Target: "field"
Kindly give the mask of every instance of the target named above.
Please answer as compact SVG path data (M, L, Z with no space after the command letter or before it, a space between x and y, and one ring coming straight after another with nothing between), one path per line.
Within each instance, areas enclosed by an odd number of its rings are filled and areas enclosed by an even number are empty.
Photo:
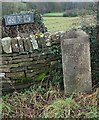
M61 13L46 13L45 12L44 17L63 17L63 12Z
M52 33L58 31L65 31L70 29L73 28L80 26L82 22L86 23L87 25L92 24L95 22L94 19L94 17L92 16L88 16L84 17L83 18L81 17L43 17L45 26L47 27L48 31Z
M80 18L78 17L43 17L45 25L48 29L48 31L52 33L58 31L64 31L68 30L72 28L80 25Z

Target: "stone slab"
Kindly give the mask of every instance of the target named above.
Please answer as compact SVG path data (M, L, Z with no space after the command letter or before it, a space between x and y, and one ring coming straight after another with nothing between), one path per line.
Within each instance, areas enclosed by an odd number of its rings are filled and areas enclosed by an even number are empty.
M11 41L13 53L19 52L19 48L18 41L16 38L13 38Z
M20 39L18 39L19 49L20 52L24 52L24 46L23 41L20 37Z
M69 38L68 36L68 39L64 39L61 41L62 57L63 67L64 83L64 88L66 93L71 93L75 91L79 91L84 92L91 91L92 89L91 72L90 54L90 45L89 41L88 36L85 32L78 30L79 31L75 31L75 34L78 36L75 38Z
M10 73L6 73L6 77L11 78L17 78L24 77L25 76L24 72L14 72Z
M20 67L25 66L29 66L33 65L33 62L21 62L18 64Z
M33 48L31 40L28 38L27 39L27 43L29 47L29 52L33 52Z
M1 55L3 51L2 50L2 44L0 39L0 53Z
M29 48L30 50L27 40L28 39L24 39L24 46L25 52L29 52Z
M24 58L22 59L26 58L29 58L29 55L28 54L20 55L18 54L17 56L13 56L13 60L18 59Z
M10 68L2 68L4 67L0 68L0 72L10 72Z
M1 41L4 53L12 53L11 42L11 38L10 37L6 37L6 38L1 39Z
M37 49L38 49L38 44L36 40L35 41L35 37L32 33L30 36L30 39L32 40L30 40L32 44L32 46L34 50Z
M27 67L18 67L16 68L11 68L10 71L13 72L18 72L27 70Z
M22 58L18 59L15 59L10 62L11 63L15 64L14 63L26 62L33 61L33 58Z

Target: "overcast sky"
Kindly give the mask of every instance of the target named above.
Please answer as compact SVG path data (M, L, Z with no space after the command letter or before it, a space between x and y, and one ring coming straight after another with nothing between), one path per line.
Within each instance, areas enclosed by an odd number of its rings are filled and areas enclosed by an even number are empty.
M0 0L0 1L5 2L21 2L19 1L28 2L94 2L99 0Z

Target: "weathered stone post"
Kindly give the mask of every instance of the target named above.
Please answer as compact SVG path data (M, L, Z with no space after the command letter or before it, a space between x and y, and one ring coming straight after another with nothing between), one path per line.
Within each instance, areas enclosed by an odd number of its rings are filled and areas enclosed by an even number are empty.
M90 46L89 39L87 34L81 30L72 30L74 31L70 31L66 33L65 40L64 38L61 42L62 56L63 67L64 83L64 88L66 93L71 93L75 91L79 91L84 92L91 91L92 87L91 74L90 55Z

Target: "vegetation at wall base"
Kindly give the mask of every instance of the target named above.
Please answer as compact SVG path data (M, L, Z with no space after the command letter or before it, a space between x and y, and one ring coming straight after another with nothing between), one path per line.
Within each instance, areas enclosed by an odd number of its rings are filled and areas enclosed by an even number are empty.
M2 118L5 119L21 119L25 118L29 119L38 118L73 118L71 119L77 118L88 119L86 118L93 119L97 119L99 118L99 114L97 110L98 110L97 105L97 100L96 95L98 94L97 91L92 93L83 93L77 92L79 93L74 93L71 95L65 95L58 87L57 89L53 87L50 83L50 87L47 89L44 88L39 86L38 88L34 86L32 86L28 89L27 89L23 92L17 93L19 92L15 92L11 95L9 94L7 95L2 97L3 101L2 102Z

